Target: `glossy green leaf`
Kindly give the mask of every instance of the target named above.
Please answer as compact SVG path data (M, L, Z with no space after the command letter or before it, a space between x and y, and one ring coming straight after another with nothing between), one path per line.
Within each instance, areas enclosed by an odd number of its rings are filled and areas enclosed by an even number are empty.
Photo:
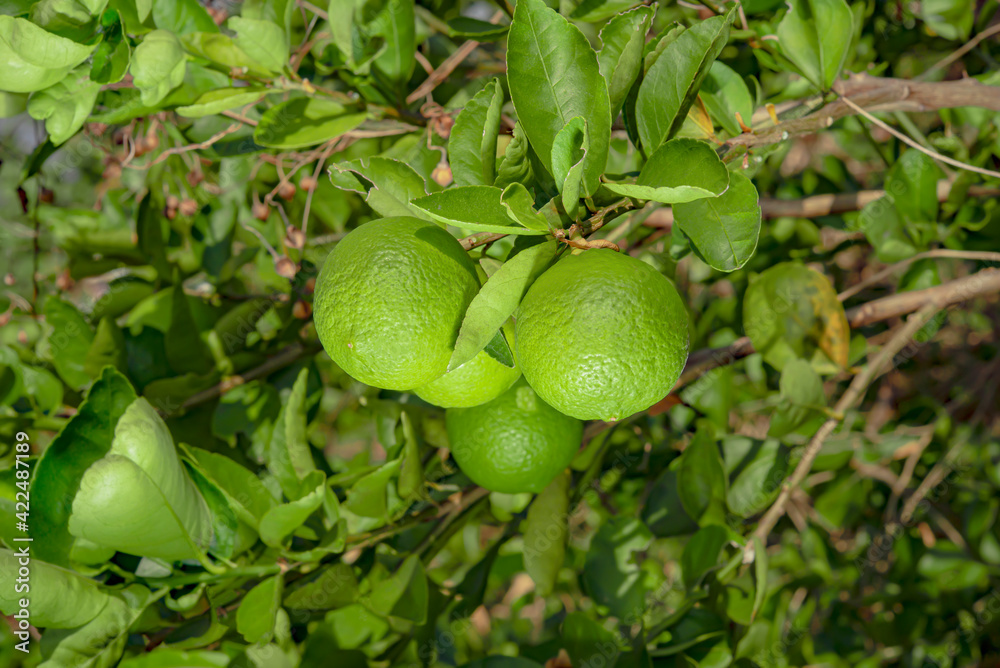
M586 120L578 116L570 120L559 132L553 141L551 159L552 173L561 194L564 209L571 218L576 218L579 208L579 201L583 191L583 172L589 148L589 137Z
M354 514L366 517L382 519L386 517L388 510L388 487L391 480L397 473L401 465L401 461L397 459L387 463L361 478L348 490L344 507Z
M596 603L608 607L612 615L623 619L643 608L648 587L633 553L646 549L652 539L650 532L638 519L621 516L611 518L602 524L593 538L586 556L582 574L582 580L586 590Z
M253 643L266 642L270 641L274 634L274 628L277 614L280 607L283 594L283 579L279 574L268 578L255 585L243 598L237 611L236 620L237 629L247 642Z
M411 204L411 200L428 195L426 181L412 167L401 161L383 157L374 156L367 159L358 159L332 165L329 172L331 181L335 187L363 195L369 206L382 216L414 216L428 220L433 220L425 211Z
M55 84L86 59L95 48L96 44L84 45L48 32L26 19L0 14L0 66L4 74L0 81L0 90L16 93L26 93L42 90Z
M425 482L423 465L420 450L420 445L412 420L407 412L403 411L400 416L403 429L404 443L401 468L397 488L400 498L408 500L413 500L425 497L424 486Z
M732 172L730 176L729 188L718 197L706 198L675 205L673 208L675 223L689 239L702 258L711 266L722 271L733 271L743 266L753 255L756 250L762 217L757 190L749 178L738 172Z
M466 312L455 346L455 350L449 362L449 370L453 370L472 359L486 346L503 324L514 312L527 290L534 281L553 261L558 250L555 241L548 241L522 251L508 261L483 285Z
M703 422L699 427L694 437L683 453L678 472L678 489L681 502L687 514L702 526L710 524L725 524L725 501L727 493L727 481L716 441L710 426Z
M309 373L309 368L302 368L275 424L268 452L268 468L280 482L286 496L291 499L296 499L300 494L302 482L308 474L316 470L310 446L306 437L307 414L306 389Z
M84 473L72 505L68 531L73 535L126 553L169 560L199 558L212 540L211 518L207 505L182 465L166 425L146 400L140 397L125 410L118 421L110 449Z
M508 144L497 168L497 175L494 185L500 188L504 188L515 183L523 184L530 184L533 179L533 172L528 154L529 150L529 142L519 121L514 127L512 140Z
M105 366L112 366L123 372L127 371L126 348L125 340L121 330L112 319L106 317L101 319L85 360L85 371L92 377L98 377Z
M175 88L181 85L185 78L186 57L180 41L176 35L166 30L156 30L147 34L135 50L130 67L134 85L140 92L140 99L143 105L153 106L161 102Z
M289 610L326 610L344 607L357 601L359 592L358 583L351 567L343 562L337 562L323 567L315 577L303 583L296 583L296 587L285 595L283 606Z
M21 366L21 379L25 396L33 402L41 412L53 412L61 407L64 394L63 385L56 376L42 367ZM0 405L11 399L10 393L5 397L5 386L3 378L4 374L0 371ZM4 363L2 351L7 349L0 349L0 364ZM16 392L20 390L15 386L12 391ZM17 355L10 351L14 355L15 359Z
M290 100L274 106L263 115L254 131L254 141L262 146L284 149L302 148L322 143L339 136L354 129L366 119L366 113L354 111L338 103L321 98L303 98Z
M535 210L533 197L524 185L518 182L514 182L505 187L501 196L501 204L511 219L525 228L541 232L547 232L554 227L562 227L558 212L553 205L556 200L552 201L540 211Z
M920 251L915 242L907 233L905 221L892 198L883 197L866 205L859 214L858 223L869 242L874 248L879 259L884 262L897 262L911 257ZM912 210L912 203L904 203L901 207Z
M507 34L509 26L496 24L464 16L459 16L447 21L450 36L455 38L468 39L484 42L499 40Z
M677 459L657 477L646 500L643 510L642 518L653 534L659 537L668 537L689 534L697 530L698 524L687 514L679 495L678 475L676 469L681 460Z
M192 311L193 301L184 291L182 285L178 283L171 291L169 304L170 312L169 325L166 330L165 347L166 358L172 369L179 374L191 373L196 374L203 374L214 367L211 355L201 335Z
M259 101L268 93L267 89L256 86L249 87L227 88L210 91L200 96L193 104L179 107L175 111L182 116L197 118L218 114L223 111L242 107Z
M90 79L96 83L103 85L117 83L123 79L128 70L131 60L132 50L129 42L122 32L121 24L119 23L106 34L105 40L99 44L93 55L90 70Z
M602 46L598 54L600 71L607 84L613 119L618 116L626 96L642 70L643 62L643 52L646 41L646 34L649 30L654 12L653 7L641 6L614 17L601 29L600 36Z
M500 328L482 350L495 360L509 368L514 368L515 362L511 346L508 341L503 328Z
M252 76L261 77L273 76L271 72L237 45L236 41L228 35L216 32L196 32L181 36L181 42L186 50L194 56L207 60L218 68L227 71L241 71L246 72Z
M735 16L735 9L722 16L713 17L698 23L670 41L645 75L639 88L636 103L636 113L639 137L645 152L650 153L677 134L712 64L727 43L731 24Z
M535 584L536 591L543 597L552 593L565 559L570 500L569 496L571 477L568 471L563 471L537 496L529 508L522 530L524 538L522 552L525 568Z
M845 0L789 0L789 9L777 27L776 31L782 54L796 66L806 79L824 91L829 90L837 79L850 51L853 35L853 15Z
M727 464L730 460L730 453L738 460L739 467L734 474L727 493L726 502L730 511L738 516L748 518L766 510L778 496L792 463L789 449L773 438L761 441L739 437L730 437L723 440ZM773 428L778 417L772 417L771 427Z
M920 16L930 30L945 39L963 41L967 40L971 34L976 13L974 0L923 0L920 4Z
M601 665L619 665L614 660L622 652L618 635L608 630L582 612L576 611L567 614L562 624L562 643L574 665L585 666L601 663Z
M237 33L233 43L251 58L272 73L280 73L288 61L289 55L289 42L287 32L283 27L272 21L247 18L235 15L228 20L229 27Z
M373 62L376 73L387 80L402 100L404 86L409 80L415 68L416 35L415 30L414 0L376 0L361 11L371 11L372 5L381 5L380 10L368 24L366 30L371 37L380 37L386 46Z
M503 92L498 81L494 79L489 83L468 102L456 118L448 143L448 156L456 185L492 185L496 178L496 162L497 140L503 96Z
M168 3L158 2L150 2L152 16L157 27L177 35L182 35L195 32L218 32L218 27L203 6L196 0L176 0Z
M933 159L921 151L911 148L903 152L886 175L885 190L903 220L907 222L937 222L939 205L937 194L937 182L945 176Z
M665 143L650 155L634 184L608 182L603 185L609 190L624 196L670 204L678 204L706 198L714 198L726 192L730 185L730 173L714 151L707 143L693 139L679 138Z
M10 405L19 399L24 389L24 369L16 351L3 345L0 349L0 405Z
M579 116L586 120L589 134L590 146L584 166L583 192L586 197L596 192L607 159L611 121L607 86L602 78L596 55L584 35L566 19L546 6L542 0L523 0L517 4L508 39L508 80L513 103L530 143L545 165L551 169L552 146L555 136L573 118Z
M261 518L259 526L259 532L262 542L272 547L281 547L289 536L305 523L314 512L322 506L326 489L325 478L321 472L317 471L309 475L303 482L303 489L310 490L293 501L270 508Z
M709 113L730 135L735 136L743 132L736 116L737 112L745 125L750 125L754 107L754 100L742 77L727 65L719 61L714 61L702 85L700 95Z
M427 618L428 592L427 578L423 564L418 556L414 554L405 559L393 575L373 587L368 603L372 610L382 615L408 620L417 624L423 624Z
M93 619L106 607L112 597L110 593L100 588L94 580L82 576L72 571L28 557L23 556L21 550L28 543L15 543L14 550L0 549L0 608L4 615L13 615L21 610L19 602L22 598L30 598L31 623L43 628L73 628L81 626ZM29 590L16 591L19 567L29 566L30 573Z
M727 529L718 525L709 525L701 528L691 538L685 547L681 557L681 567L686 588L690 591L695 590L705 575L719 565L724 552L725 547L729 541L729 533Z
M68 74L63 80L51 87L33 94L28 104L29 115L36 120L44 120L46 129L53 144L58 146L76 134L83 126L93 107L100 89L100 85L90 80L88 68L82 67Z
M71 305L51 295L44 303L43 312L46 322L53 330L45 340L46 347L42 355L51 360L58 374L72 389L79 389L87 385L92 379L86 368L86 357L94 337L94 332L81 314Z
M455 187L410 201L410 204L421 211L423 215L443 224L452 225L471 231L519 235L535 235L546 234L547 230L528 229L520 226L507 214L507 209L501 204L502 190L494 186L480 186Z
M230 657L223 652L206 650L186 651L166 648L162 646L150 652L125 659L119 664L119 668L225 668L230 663Z
M845 313L833 287L825 276L814 270L800 264L788 262L776 265L763 272L747 289L744 300L743 319L745 330L755 348L771 366L780 370L790 361L797 358L808 359L819 372L832 372L846 367L850 344L850 331Z
M256 529L260 520L267 511L275 506L277 502L258 477L246 468L227 456L193 447L187 446L183 452L206 478L219 487L227 497L238 518Z

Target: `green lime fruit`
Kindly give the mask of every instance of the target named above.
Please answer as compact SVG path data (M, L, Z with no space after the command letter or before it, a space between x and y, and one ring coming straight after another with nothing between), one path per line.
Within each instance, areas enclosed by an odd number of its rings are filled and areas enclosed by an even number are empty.
M542 491L572 460L580 445L582 436L582 423L559 412L544 402L522 378L503 394L489 402L475 407L449 409L446 413L446 426L453 456L463 472L477 484L491 491L512 494Z
M669 280L647 263L607 249L596 249L561 259L534 282L519 306L516 321L516 359L526 379L544 400L561 412L582 420L598 419L614 421L647 409L670 392L683 370L689 350L688 317L680 296Z
M315 285L314 322L320 341L334 362L353 378L368 385L393 390L407 390L427 384L445 373L466 309L480 287L473 262L457 240L437 224L409 217L379 219L362 225L343 238L327 258Z
M415 389L414 393L426 402L445 408L470 407L480 405L497 397L512 386L522 373L518 367L510 368L499 362L483 350L471 360L425 385Z

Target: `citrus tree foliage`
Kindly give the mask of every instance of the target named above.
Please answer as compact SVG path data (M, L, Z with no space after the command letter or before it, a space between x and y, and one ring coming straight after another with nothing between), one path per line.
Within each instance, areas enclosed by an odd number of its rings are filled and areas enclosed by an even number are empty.
M194 0L4 0L0 5L0 101L3 295L0 336L0 610L18 612L16 538L31 536L30 635L0 628L0 662L13 666L459 666L501 668L610 666L965 665L993 663L1000 652L1000 444L998 437L998 186L1000 102L995 2L834 0L655 3L632 0L261 0L204 4ZM537 278L560 257L614 247L671 278L683 298L692 354L674 392L634 415L585 423L573 462L537 494L488 493L463 474L450 452L443 411L407 391L383 391L352 380L323 353L310 318L318 267L346 232L385 215L418 217L462 239L481 281L449 353L452 370L484 353L509 368L514 362L508 323ZM606 331L600 340L551 340L547 364L615 343ZM583 299L550 275L531 303ZM17 465L15 443L27 438L31 458Z

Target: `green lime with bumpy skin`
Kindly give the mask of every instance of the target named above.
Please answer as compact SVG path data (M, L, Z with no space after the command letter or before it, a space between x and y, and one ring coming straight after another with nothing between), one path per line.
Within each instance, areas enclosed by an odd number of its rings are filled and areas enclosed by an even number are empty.
M544 400L561 412L583 420L599 419L612 422L646 409L669 394L685 366L689 345L687 313L678 293L668 279L646 263L608 249L596 249L563 258L534 282L519 306L516 319L516 359L526 379Z
M476 406L496 398L510 387L521 375L520 369L507 367L496 360L483 349L473 359L429 383L415 389L414 393L424 401L444 408L467 407Z
M491 491L511 494L542 491L554 477L568 466L580 446L582 435L582 423L557 411L543 401L522 378L512 387L492 401L475 407L449 409L446 413L446 425L452 454L461 470L477 484Z
M326 260L315 285L314 322L321 343L334 362L356 380L372 386L394 390L408 390L428 383L445 373L465 311L480 287L473 262L457 240L439 225L409 217L395 217L368 222L344 236Z

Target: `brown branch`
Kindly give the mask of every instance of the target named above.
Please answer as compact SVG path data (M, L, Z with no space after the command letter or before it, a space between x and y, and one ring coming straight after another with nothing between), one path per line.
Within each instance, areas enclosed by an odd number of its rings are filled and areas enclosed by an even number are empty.
M853 329L916 311L929 301L940 300L944 306L968 300L978 296L1000 292L1000 269L988 268L971 275L929 288L896 294L869 302L847 310L848 323ZM752 354L755 350L748 337L741 337L728 346L696 351L689 357L686 368L673 391L690 383L714 368L725 366Z
M465 250L470 250L479 246L485 245L496 241L508 235L507 234L483 232L461 239L460 243Z
M1000 22L982 31L957 50L932 66L918 77L918 79L925 79L930 74L938 70L949 66L973 49L982 41L1000 33Z
M929 82L877 77L860 74L834 84L834 90L838 95L850 97L856 105L870 112L902 111L907 112L927 111L966 106L981 107L1000 112L1000 87L990 86L970 78L957 81ZM726 141L725 146L732 148L742 146L747 148L774 144L796 135L812 134L829 127L838 119L857 114L856 110L842 100L837 100L804 117L785 121L768 128L739 135Z
M159 154L155 159L148 163L141 165L133 164L128 160L122 162L122 166L134 169L144 170L148 169L174 155L181 154L186 152L208 148L226 136L235 132L242 127L239 123L234 123L227 128L217 133L208 139L202 142L168 149Z
M458 49L445 59L439 67L431 73L425 81L406 97L407 104L411 104L432 92L441 83L446 80L458 65L478 47L479 42L474 40L467 40Z
M856 375L833 409L834 414L842 417L832 417L823 423L806 447L802 457L788 481L783 485L778 497L761 519L754 535L765 541L773 528L785 512L785 507L793 490L797 488L808 474L825 441L840 423L844 413L861 400L870 383L880 374L882 369L945 304L939 299L924 303L921 309L902 326L882 348L869 365ZM752 551L753 542L747 544Z
M843 301L859 293L870 286L879 283L885 278L919 260L924 259L944 258L953 259L976 260L1000 264L1000 253L984 251L962 251L946 249L937 249L920 253L885 268L839 293L838 298Z

